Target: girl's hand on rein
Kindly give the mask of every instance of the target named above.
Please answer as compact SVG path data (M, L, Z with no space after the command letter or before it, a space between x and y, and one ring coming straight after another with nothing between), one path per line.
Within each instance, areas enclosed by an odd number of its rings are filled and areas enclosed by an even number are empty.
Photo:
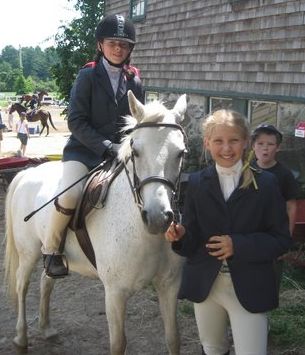
M214 236L210 237L206 246L208 250L209 255L216 257L217 257L218 260L224 260L228 258L234 254L233 249L233 243L231 237L228 235L222 235L218 236Z
M180 240L185 233L185 229L183 225L172 222L168 229L165 233L165 237L167 241L172 242Z

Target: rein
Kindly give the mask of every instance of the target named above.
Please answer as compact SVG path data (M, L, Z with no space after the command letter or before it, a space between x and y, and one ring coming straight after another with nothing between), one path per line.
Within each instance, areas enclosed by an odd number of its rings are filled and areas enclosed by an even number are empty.
M176 222L179 218L178 215L180 215L179 212L178 203L180 195L180 182L182 170L182 163L180 166L179 173L177 178L175 182L172 181L165 177L160 176L156 175L152 176L146 178L141 181L138 176L136 169L135 158L133 151L132 150L131 156L124 163L124 167L128 180L128 181L136 203L141 213L143 209L143 199L141 195L141 191L144 186L150 183L158 182L169 187L171 189L172 195L171 203L175 217ZM136 125L132 130L133 131L143 128L158 128L163 127L176 129L180 130L184 138L185 146L187 146L187 137L185 132L182 126L178 124L166 123L159 123L145 122ZM133 169L133 178L132 180L126 164L130 158ZM130 143L132 147L132 140ZM183 152L186 153L187 149ZM184 155L180 158L183 159Z

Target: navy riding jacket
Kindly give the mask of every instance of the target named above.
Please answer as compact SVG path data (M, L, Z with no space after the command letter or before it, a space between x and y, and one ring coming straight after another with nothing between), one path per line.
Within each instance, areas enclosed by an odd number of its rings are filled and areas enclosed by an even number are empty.
M292 242L289 232L288 220L285 202L282 197L275 177L271 174L266 172L254 173L258 186L257 191L252 184L246 189L236 188L227 201L224 200L215 166L211 166L191 175L189 180L184 207L183 219L182 223L186 229L186 233L180 241L173 243L173 250L180 255L187 257L184 266L179 298L186 298L194 302L201 302L206 299L219 272L222 262L215 257L209 255L205 246L211 236L229 234L233 242L234 255L227 260L236 294L242 306L250 312L265 312L278 306L278 295L276 285L276 277L273 266L273 261L288 250ZM239 186L243 183L241 178Z
M141 82L137 76L127 79L123 72L121 76L116 96L114 95L110 80L101 60L95 67L85 68L81 69L72 88L69 105L68 126L72 134L67 143L64 149L63 156L63 161L75 160L83 163L89 168L93 168L104 160L104 154L111 145L111 143L119 143L121 138L121 134L120 130L124 124L123 116L130 114L127 93L128 90L132 90L137 99L143 102L143 92Z

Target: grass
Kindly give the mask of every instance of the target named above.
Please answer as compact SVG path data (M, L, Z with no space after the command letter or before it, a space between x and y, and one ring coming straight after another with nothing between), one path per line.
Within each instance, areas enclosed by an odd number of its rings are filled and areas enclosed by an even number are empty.
M8 106L8 102L5 100L0 100L0 107L3 108L7 107Z
M278 347L286 349L286 350L299 348L303 349L300 353L305 353L305 276L304 269L293 267L287 264L284 264L284 269L280 295L280 306L276 309L270 312L270 342Z
M186 316L194 316L194 314L193 303L190 302L186 300L182 300L178 302L178 312Z

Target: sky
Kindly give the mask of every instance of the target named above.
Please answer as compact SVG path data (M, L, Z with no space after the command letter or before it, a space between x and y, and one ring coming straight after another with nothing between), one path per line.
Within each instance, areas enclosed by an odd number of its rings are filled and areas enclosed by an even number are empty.
M72 21L78 15L73 7L74 1L62 0L2 0L0 7L1 14L0 19L0 53L5 46L10 45L17 49L20 47L34 47L39 46L43 49L55 45L54 36L58 31L58 27Z

